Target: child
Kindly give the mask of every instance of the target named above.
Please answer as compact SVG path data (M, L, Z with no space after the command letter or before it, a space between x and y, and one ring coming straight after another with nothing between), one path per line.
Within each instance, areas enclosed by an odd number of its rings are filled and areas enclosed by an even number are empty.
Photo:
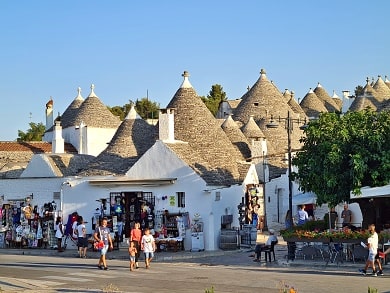
M138 252L136 247L134 241L130 241L128 250L130 258L130 271L133 271L135 266L135 260L137 252Z
M141 242L141 250L143 250L145 258L146 269L148 269L150 267L150 263L152 260L154 256L154 251L156 250L156 246L154 238L150 233L150 232L149 228L146 228L142 237Z

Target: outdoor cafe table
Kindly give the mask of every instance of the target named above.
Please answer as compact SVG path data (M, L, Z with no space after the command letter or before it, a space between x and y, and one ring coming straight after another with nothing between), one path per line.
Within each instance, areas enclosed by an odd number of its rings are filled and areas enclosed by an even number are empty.
M315 251L318 250L323 258L327 265L331 261L335 261L337 256L337 262L342 259L339 257L345 255L347 260L352 259L352 247L355 245L360 245L361 241L365 242L367 240L358 238L354 239L338 238L316 238L294 237L284 237L284 240L288 243L307 243L302 248L311 253L309 255L313 256ZM341 253L336 248L335 244L348 244L343 247L346 251ZM326 258L324 257L326 251L330 255Z

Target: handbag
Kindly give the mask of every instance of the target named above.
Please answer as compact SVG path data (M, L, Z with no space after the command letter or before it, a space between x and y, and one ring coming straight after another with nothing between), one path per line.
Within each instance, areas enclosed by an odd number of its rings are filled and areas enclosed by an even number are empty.
M95 241L94 244L94 249L97 250L101 250L104 246L104 242L102 241Z
M100 250L104 248L104 243L101 239L100 241L95 241L93 245L94 245L94 249L99 251ZM99 235L101 235L101 231L99 226Z

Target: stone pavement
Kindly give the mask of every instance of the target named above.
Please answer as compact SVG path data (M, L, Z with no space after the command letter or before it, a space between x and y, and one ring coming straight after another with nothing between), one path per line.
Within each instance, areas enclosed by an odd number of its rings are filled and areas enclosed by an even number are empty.
M249 266L255 266L260 264L253 261L253 257L248 257L254 254L254 250L255 242L253 245L233 250L226 250L204 251L194 252L188 251L168 252L164 251L155 253L155 262L184 261L200 261L207 258L218 257L219 261L223 261L223 256L230 257L237 256L237 260L242 264L247 262ZM314 268L318 269L325 268L340 268L345 267L356 271L364 266L364 261L355 262L351 261L335 262L336 263L329 262L328 265L322 257L317 256L312 259L306 259L299 257L292 261L287 259L287 243L279 236L279 243L275 246L276 262L267 263L262 259L261 265L279 266L283 267L290 266L294 267L299 266L309 268ZM34 255L38 255L62 257L79 257L75 247L71 247L62 252L58 252L54 249L32 248L17 249L13 248L6 248L0 249L0 254ZM121 243L118 248L111 251L107 254L107 259L128 260L127 244ZM100 253L89 250L88 249L87 258L98 259ZM258 234L257 242L264 242L262 236ZM390 268L390 264L386 264L383 269L386 271Z

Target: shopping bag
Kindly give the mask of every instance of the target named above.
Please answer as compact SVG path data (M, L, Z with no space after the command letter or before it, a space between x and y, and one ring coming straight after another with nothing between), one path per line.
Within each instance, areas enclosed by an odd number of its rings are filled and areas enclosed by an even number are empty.
M104 246L104 242L102 241L95 241L94 244L94 249L97 250L101 250Z

